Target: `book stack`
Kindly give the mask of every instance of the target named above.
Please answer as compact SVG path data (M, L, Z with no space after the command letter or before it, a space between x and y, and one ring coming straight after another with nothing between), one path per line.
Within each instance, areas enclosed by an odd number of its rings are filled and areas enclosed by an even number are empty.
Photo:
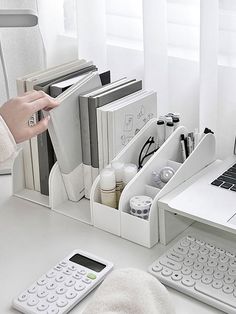
M143 127L146 122L157 114L156 93L142 90L142 81L131 80L124 78L114 82L110 82L110 71L99 73L97 67L91 62L84 60L76 60L69 63L31 74L17 79L17 87L19 95L31 90L42 90L58 100L60 105L48 112L40 112L31 119L30 123L34 124L44 116L50 114L49 130L25 143L23 147L25 182L26 188L37 191L45 195L49 194L48 182L50 171L56 160L60 169L69 200L77 202L83 197L90 198L90 189L95 178L99 173L135 134Z

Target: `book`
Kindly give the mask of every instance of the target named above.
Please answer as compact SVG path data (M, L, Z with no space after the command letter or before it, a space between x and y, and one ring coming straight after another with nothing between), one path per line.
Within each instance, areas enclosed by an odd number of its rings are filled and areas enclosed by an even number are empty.
M138 81L132 81L120 86L102 93L98 95L89 97L89 102L88 106L89 110L89 125L91 126L90 131L90 145L91 153L92 175L93 181L97 176L99 172L99 161L98 144L97 121L97 108L98 108L118 99L119 99L135 92L142 89L142 80Z
M24 87L24 91L28 91L33 90L35 86L44 85L49 82L53 82L59 78L64 79L62 78L72 73L77 72L85 68L92 66L92 62L88 62L82 59L83 60L77 60L48 69L41 71L36 72L17 79L17 85L19 89L19 93L23 93L23 85ZM29 161L29 156L31 156L30 168L28 161L26 164L24 157L24 169L29 182L31 177L33 183L31 186L27 183L26 188L33 188L34 190L41 191L40 179L39 160L38 144L37 137L33 137L29 142L28 149L24 148L23 152L24 154L28 153L27 156ZM34 124L37 122L37 115L33 115L31 119L31 123ZM29 173L29 169L33 169L31 173Z
M147 91L139 96L141 97L137 97L128 101L124 101L120 106L111 106L109 110L107 115L108 119L108 139L109 163L142 128L150 119L157 117L157 96L155 92L151 91Z
M110 163L109 156L108 135L108 111L115 106L117 107L124 103L132 100L133 101L139 97L144 93L146 92L145 90L141 90L127 96L110 103L97 109L97 123L98 135L99 153L99 170L101 164L102 168L104 168ZM102 149L100 149L100 145L102 145Z
M45 115L50 115L49 127L48 128L62 176L69 199L73 201L79 201L84 195L83 167L81 137L80 118L78 100L80 94L95 88L101 87L101 81L98 72L89 72L86 77L79 82L73 85L56 98L60 102L60 106L53 109L48 112L44 112Z
M93 180L92 181L91 151L91 147L90 140L91 142L90 133L90 128L91 128L89 120L89 113L88 104L89 98L98 94L112 89L128 82L135 81L133 80L128 80L127 78L123 78L119 80L106 85L102 87L97 89L97 88L90 91L84 94L80 95L79 99L79 103L81 122L82 149L83 162L84 166L85 192L85 197L89 199L90 197L90 192ZM103 84L109 80L103 80ZM101 82L102 80L101 76L100 74Z

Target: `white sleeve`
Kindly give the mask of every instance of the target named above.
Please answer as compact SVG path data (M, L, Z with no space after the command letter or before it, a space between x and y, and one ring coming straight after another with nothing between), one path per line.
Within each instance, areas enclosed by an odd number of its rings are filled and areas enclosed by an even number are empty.
M17 148L16 143L13 136L0 114L0 162L3 162L10 158L15 152Z

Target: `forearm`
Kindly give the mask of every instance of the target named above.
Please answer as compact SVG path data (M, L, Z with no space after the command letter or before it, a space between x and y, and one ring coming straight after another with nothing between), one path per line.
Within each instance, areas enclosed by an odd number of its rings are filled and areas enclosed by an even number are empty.
M16 150L17 146L13 136L10 131L0 114L0 162L1 162L5 161L11 157Z

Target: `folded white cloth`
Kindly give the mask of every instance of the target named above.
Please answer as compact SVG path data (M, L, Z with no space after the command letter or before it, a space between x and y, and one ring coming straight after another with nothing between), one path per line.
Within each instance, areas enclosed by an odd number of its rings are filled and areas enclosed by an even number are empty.
M154 277L146 272L136 269L128 268L114 271L105 279L94 295L91 301L83 312L83 314L174 314L175 312L174 307L171 301L170 296L166 288Z

